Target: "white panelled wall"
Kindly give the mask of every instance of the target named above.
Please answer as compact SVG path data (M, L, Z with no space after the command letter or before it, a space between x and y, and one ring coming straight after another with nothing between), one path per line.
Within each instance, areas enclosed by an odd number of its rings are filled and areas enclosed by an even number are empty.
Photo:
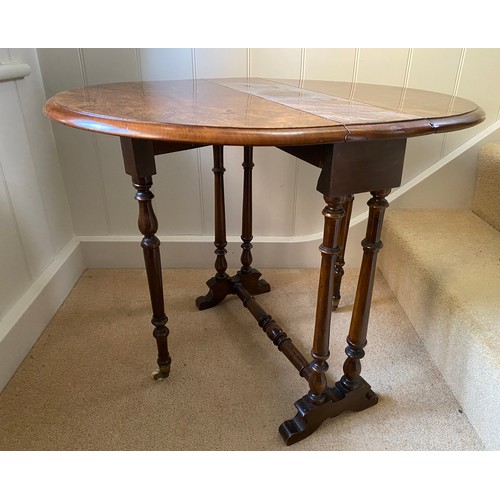
M402 187L391 196L396 206L428 206L469 207L474 186L475 162L470 153L498 127L500 115L500 49L298 49L146 49L0 49L0 62L16 61L30 64L33 73L22 80L0 82L0 389L6 383L85 267L105 266L116 267L143 265L137 226L137 207L129 177L124 174L118 139L82 131L49 122L41 113L45 99L64 89L105 82L239 76L338 80L404 86L449 93L474 100L486 110L487 121L466 131L409 139ZM321 214L324 202L315 188L319 170L274 148L257 148L254 157L254 263L259 267L305 267L318 265L318 245L323 222ZM213 263L213 179L210 148L205 148L158 157L153 189L164 263L176 267L210 267ZM226 147L225 164L226 201L229 263L232 268L238 266L241 210L242 148ZM355 204L347 256L347 265L358 266L367 196L359 195Z
M38 49L47 98L68 87L118 81L240 76L343 80L407 86L459 95L476 101L486 110L488 118L484 124L462 132L409 139L403 182L408 182L497 120L500 108L500 49L145 49ZM78 131L59 125L54 125L75 231L90 248L91 242L115 241L126 236L137 236L136 217L137 208L132 200L133 192L128 176L123 175L118 139ZM254 233L257 241L270 238L295 244L298 252L302 250L300 243L317 237L322 228L323 198L315 190L318 173L316 168L272 148L257 148L255 152L255 196ZM209 240L213 233L211 151L205 148L157 158L158 174L154 179L155 206L160 221L159 236L180 241L196 236ZM227 231L235 242L240 232L242 152L240 148L226 148ZM466 205L470 200L455 199L452 188L448 196L444 193L440 203ZM368 196L358 196L353 217L365 212ZM359 253L352 248L348 256L348 264L357 266ZM314 265L310 258L297 255L295 265ZM230 249L230 264L237 265L238 249ZM211 265L211 254L192 265ZM100 263L98 254L89 255L96 264ZM102 251L102 245L96 245L97 253ZM264 266L277 264L264 261ZM169 264L177 265L174 258Z
M79 276L83 268L83 261L77 245L73 243L73 229L66 191L59 163L52 129L41 111L46 98L43 87L35 49L0 49L0 63L19 62L27 63L31 68L31 74L23 79L0 82L0 390L7 381L28 352Z

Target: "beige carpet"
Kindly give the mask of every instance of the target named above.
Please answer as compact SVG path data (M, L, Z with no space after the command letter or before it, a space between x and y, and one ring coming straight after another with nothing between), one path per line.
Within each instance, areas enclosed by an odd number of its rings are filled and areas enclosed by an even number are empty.
M485 446L489 450L500 450L500 399L498 390L500 377L500 232L468 209L401 209L391 211L385 220L382 236L385 245L379 260L380 267L405 312L415 328L435 363L440 363L440 370Z
M213 309L201 312L194 307L194 297L206 291L204 281L212 274L210 270L164 270L173 365L169 379L154 382L150 375L155 367L156 350L149 323L150 315L145 273L141 270L91 270L86 271L0 397L0 450L482 450L482 445L381 275L377 275L363 375L380 397L378 405L359 413L346 413L324 423L311 437L286 449L277 431L282 421L295 415L294 402L307 392L307 385L286 358L272 344L235 296ZM257 300L283 327L307 356L311 346L317 279L316 270L266 270L264 276L274 289ZM357 273L349 268L345 274L343 302L333 317L330 369L333 378L340 377Z

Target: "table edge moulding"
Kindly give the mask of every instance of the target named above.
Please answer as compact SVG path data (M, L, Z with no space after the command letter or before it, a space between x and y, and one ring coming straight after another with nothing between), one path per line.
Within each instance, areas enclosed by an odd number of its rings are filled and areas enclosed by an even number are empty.
M227 78L116 83L90 86L61 92L47 101L43 112L52 120L81 129L120 137L125 172L131 177L139 207L138 222L151 301L153 332L158 351L156 379L168 377L171 368L159 246L157 218L153 208L152 178L156 173L155 156L207 146L213 148L215 239L215 274L207 282L208 292L195 300L196 307L201 311L216 306L229 295L236 295L278 349L285 355L308 385L308 392L295 403L297 414L280 425L279 431L286 444L290 445L307 437L326 420L347 410L359 411L375 405L379 399L361 375L361 360L364 356L377 256L382 246L380 238L388 193L401 184L407 138L435 133L451 132L476 125L486 119L483 110L473 102L454 96L407 88L345 82L251 78ZM257 146L273 146L318 168L317 189L325 199L323 240L320 246L320 271L312 346L309 359L297 348L284 330L256 301L255 296L270 291L271 287L252 264L252 193L253 149ZM348 335L343 376L330 387L327 381L331 316L340 303L345 251L354 194L371 192L366 235L362 242L363 254ZM224 180L224 146L243 146L243 172L241 268L233 277L227 273Z

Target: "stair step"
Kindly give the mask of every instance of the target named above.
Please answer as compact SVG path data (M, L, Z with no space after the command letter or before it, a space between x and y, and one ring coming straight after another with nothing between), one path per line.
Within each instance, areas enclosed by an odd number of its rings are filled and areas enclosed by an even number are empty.
M500 399L497 389L500 385L500 232L469 210L446 209L388 210L382 237L384 248L379 256L379 267L426 347L431 357L457 398L486 448L500 450Z
M498 199L500 195L500 141L489 143L482 147L479 154L478 163L477 179L472 207L473 212L500 231L500 209L498 203Z

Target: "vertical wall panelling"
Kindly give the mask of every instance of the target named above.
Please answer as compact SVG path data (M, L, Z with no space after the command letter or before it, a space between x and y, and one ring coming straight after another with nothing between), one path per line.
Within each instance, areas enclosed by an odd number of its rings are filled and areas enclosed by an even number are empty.
M100 134L94 134L95 145L98 156L98 165L100 173L100 178L95 180L101 182L103 203L105 203L106 211L103 215L109 228L109 234L118 234L122 235L133 234L137 234L137 208L135 200L133 198L135 191L132 186L129 175L125 175L119 138Z
M19 81L3 82L0 86L0 105L2 112L0 119L0 232L2 236L0 248L0 315L4 315L9 309L53 260L55 255L72 237L72 230L65 193L50 125L43 116L41 109L45 99L35 49L3 49L0 53L0 59L4 61L21 61L29 64L32 71L28 77Z
M107 210L103 195L102 177L99 166L99 158L93 134L54 123L52 124L60 159L74 230L77 235L108 235ZM79 87L83 85L85 80L78 49L38 49L38 55L46 94L47 98L64 89Z
M110 49L86 48L81 49L85 72L86 84L91 85L124 81L137 81L139 76L136 50L132 48L116 48Z
M258 48L256 49L251 49L251 53L250 76L255 77L268 77L296 79L300 79L300 75L302 52L301 48L280 48L266 49Z
M127 234L127 232L120 232L132 225L129 218L135 208L132 195L126 198L123 194L133 191L129 177L124 175L121 151L118 138L105 136L101 134L92 134L97 154L97 170L100 176L95 179L96 183L95 189L100 188L105 208L105 217L108 234ZM89 85L127 81L139 81L139 70L136 50L131 48L117 49L87 49L81 51L85 82Z
M24 124L23 115L15 82L3 82L0 86L0 107L3 116L9 118L0 120L0 155L4 174L24 250L32 279L36 278L51 261L54 254L54 249L50 236L50 232L44 205L39 187L31 150Z
M407 143L404 167L402 183L404 184L426 169L441 158L443 141L444 141L444 134L430 135L408 139Z
M476 135L495 121L498 112L499 100L500 78L500 48L493 48L483 49L470 48L466 49L460 78L458 83L457 94L461 97L475 101L486 111L486 121L475 127L447 135L445 150L446 154L455 149L462 144L468 139Z
M356 51L354 48L308 48L304 50L306 51L305 79L316 80L325 80L352 81L354 71Z
M253 171L255 188L254 200L254 234L265 236L291 236L293 232L293 226L292 217L295 212L294 199L296 176L296 159L274 148L255 148L254 157L255 166Z
M243 48L222 48L218 49L210 48L195 48L196 72L197 78L213 78L236 77L247 77L247 50Z
M0 194L0 392L31 348L78 278L83 268L83 261L73 237L73 232L67 199L51 125L42 112L45 96L37 56L35 49L18 48L14 49L0 49L0 60L25 62L31 67L31 74L24 79L0 83Z
M169 79L177 80L178 79L190 79L193 77L192 64L192 50L189 48L181 48L177 49L167 48L142 48L138 50L139 56L139 62L141 70L141 76L144 81L149 81Z
M3 173L2 159L0 156L0 232L1 236L0 253L0 318L5 315L8 310L17 299L28 287L31 281L31 277L28 270L28 263L18 229L14 210L10 198L5 177Z
M413 53L410 71L408 81L408 87L450 94L454 91L457 74L460 62L462 49L453 48L430 49L426 48L413 49Z
M257 148L254 157L255 166L254 170L255 188L256 197L260 197L262 201L255 204L255 211L254 234L261 235L272 235L275 227L275 236L291 236L294 231L294 223L293 219L296 212L295 202L296 182L299 176L297 171L298 163L295 158L278 150L267 148ZM268 78L286 78L300 81L304 73L303 63L304 59L303 49L297 48L275 48L271 49L250 49L250 76Z
M35 49L21 49L10 49L13 59L25 62L31 66L31 73L28 78L16 81L25 128L35 167L35 173L43 203L54 251L57 252L63 248L73 235L72 222L65 188L51 125L42 112L45 97Z
M454 94L457 78L460 68L462 49L430 49L421 48L412 50L412 55L407 82L408 87L450 94ZM420 138L413 138L408 140L403 177L403 183L407 182L436 162L441 158L443 146L446 134L440 134L433 136L427 136Z
M241 48L236 49L194 49L195 70L197 78L230 77L248 77L248 50ZM228 235L241 235L241 191L243 171L241 164L243 160L243 149L239 147L224 147L224 163L226 170L224 176L226 211L226 227ZM203 208L203 229L206 235L214 235L213 172L213 156L211 148L203 148L198 155L200 169L201 189L200 195ZM228 263L233 266L237 264L237 259L233 258L235 244L228 245Z
M326 79L408 86L449 93L475 100L485 108L492 121L499 115L499 49L409 49L333 48L181 49L82 49L82 73L76 49L40 49L39 53L47 94L84 83L139 79L147 80L239 76L303 79ZM67 193L77 234L96 236L109 234L105 215L108 210L110 238L136 234L136 209L128 177L123 175L118 144L113 138L90 139L91 134L55 125L56 136L63 166ZM255 209L254 232L256 237L309 238L321 230L322 197L314 190L318 173L315 168L272 148L256 148L254 162ZM160 218L159 235L182 239L182 235L196 235L202 239L213 234L213 191L212 154L209 148L157 158L158 172L153 189L156 195L154 203ZM414 179L481 129L476 127L468 131L445 135L427 136L409 140L403 182ZM228 236L239 237L241 206L241 148L226 148L226 199ZM357 195L352 217L365 214L367 196ZM93 150L92 142L97 141L98 147ZM102 167L102 182L98 177Z
M55 48L53 49L37 49L37 56L40 66L46 98L48 98L63 90L77 87L82 85L83 81L79 56L77 48Z
M320 169L302 161L298 160L299 165L297 171L295 206L294 229L294 236L303 236L322 231L323 225L323 219L321 212L325 205L322 195L316 189L317 181L320 173Z
M157 173L153 180L154 184L152 191L155 195L154 203L159 222L158 235L169 235L174 234L179 235L202 234L201 204L198 159L198 154L196 150L190 150L156 157Z
M357 74L357 81L363 83L373 83L387 85L401 86L404 84L409 53L409 49L391 49L361 48L359 54L359 60Z
M102 193L102 182L99 167L99 160L95 144L93 134L58 124L52 124L56 140L72 218L74 230L77 235L108 235L107 209Z

